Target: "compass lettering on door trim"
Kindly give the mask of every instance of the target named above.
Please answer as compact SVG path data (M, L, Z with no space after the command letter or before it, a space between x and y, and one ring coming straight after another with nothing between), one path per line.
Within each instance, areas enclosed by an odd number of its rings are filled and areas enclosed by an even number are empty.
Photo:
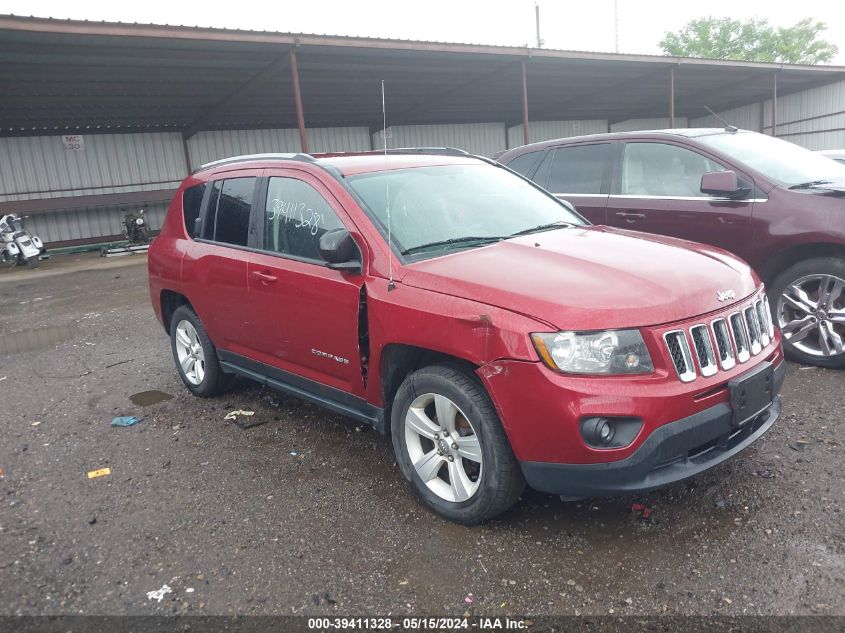
M311 353L319 357L333 360L341 364L349 365L349 360L345 358L341 357L322 351L312 348Z

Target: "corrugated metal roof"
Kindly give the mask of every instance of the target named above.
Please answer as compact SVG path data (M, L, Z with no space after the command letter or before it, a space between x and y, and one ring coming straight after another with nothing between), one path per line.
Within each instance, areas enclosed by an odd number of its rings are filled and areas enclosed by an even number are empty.
M611 122L664 115L669 69L675 67L676 116L704 116L703 105L720 110L763 100L769 93L772 73L778 72L779 93L785 95L818 83L845 77L845 68L795 66L473 44L194 27L0 16L0 134L56 134L70 130L99 131L269 129L297 126L287 54L296 47L306 125L310 127L378 127L381 116L380 80L387 81L389 120L392 125L448 124L505 121L511 126L521 121L521 65L527 63L530 118L541 120L607 119Z

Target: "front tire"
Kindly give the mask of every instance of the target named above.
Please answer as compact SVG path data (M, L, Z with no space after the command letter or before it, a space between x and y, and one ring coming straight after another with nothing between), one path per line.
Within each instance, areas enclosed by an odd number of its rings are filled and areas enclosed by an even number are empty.
M392 407L391 426L394 450L400 469L417 497L428 507L441 516L461 524L478 524L493 518L511 507L525 487L525 481L489 396L475 376L456 367L439 365L422 368L408 376L398 390Z
M789 359L805 364L829 368L845 368L845 259L837 257L820 257L799 262L780 274L773 282L771 288L771 298L774 321L781 328L785 353Z
M220 366L215 347L210 340L198 316L188 306L180 306L174 312L170 322L171 346L174 360L181 379L190 392L199 397L212 397L220 394L225 390L227 379Z

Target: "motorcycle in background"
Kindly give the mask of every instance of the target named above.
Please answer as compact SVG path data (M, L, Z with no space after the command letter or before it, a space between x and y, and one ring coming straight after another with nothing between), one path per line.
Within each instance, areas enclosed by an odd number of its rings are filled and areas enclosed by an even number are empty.
M0 261L9 265L37 267L41 259L46 257L46 249L39 237L30 233L24 226L24 218L12 213L0 217Z
M130 212L124 216L124 233L130 244L149 244L151 235L149 225L142 209L138 213Z
M144 210L142 209L138 211L126 213L123 220L123 233L126 243L101 249L101 256L106 257L113 257L130 255L138 253L144 253L148 250L152 237L149 222Z

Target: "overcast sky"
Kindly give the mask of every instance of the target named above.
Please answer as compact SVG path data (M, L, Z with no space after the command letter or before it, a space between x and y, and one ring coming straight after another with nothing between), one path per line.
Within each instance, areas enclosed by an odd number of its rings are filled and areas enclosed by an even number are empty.
M136 2L110 2L86 0L0 0L0 13L62 18L192 25L292 32L365 36L522 46L535 43L534 0L336 0L258 1L254 0L186 2L155 0ZM789 26L805 16L820 20L829 25L825 37L839 46L840 52L832 63L845 65L845 0L804 0L800 2L775 0L708 0L704 2L684 2L680 0L618 0L619 52L660 54L658 43L665 31L679 29L689 20L708 15L740 18L766 18L775 26ZM541 11L541 34L546 47L571 50L612 52L615 48L614 21L614 0L539 0Z

